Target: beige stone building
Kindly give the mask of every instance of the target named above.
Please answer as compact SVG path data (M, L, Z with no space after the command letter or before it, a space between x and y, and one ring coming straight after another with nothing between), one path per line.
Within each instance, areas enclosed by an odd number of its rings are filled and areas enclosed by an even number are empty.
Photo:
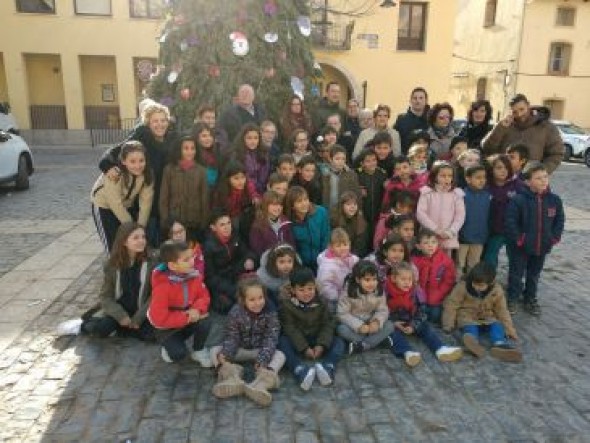
M459 0L454 40L452 78L450 84L449 98L459 116L465 115L471 102L477 98L487 98L492 104L496 117L507 112L507 101L517 92L524 93L533 104L542 104L551 108L553 118L569 120L581 126L590 128L590 108L588 104L590 82L590 2L583 0Z
M67 129L69 134L78 132L83 139L90 128L119 127L136 118L136 107L149 72L150 64L154 67L157 54L162 0L2 0L0 4L0 102L9 102L22 128L41 130ZM378 103L388 103L396 113L406 109L410 90L417 85L426 87L434 99L446 99L449 88L455 1L443 1L323 0L314 2L312 40L317 60L323 69L324 77L318 80L318 87L322 89L329 80L336 79L343 85L343 100L353 96L371 108ZM44 132L45 138L52 136L49 132Z

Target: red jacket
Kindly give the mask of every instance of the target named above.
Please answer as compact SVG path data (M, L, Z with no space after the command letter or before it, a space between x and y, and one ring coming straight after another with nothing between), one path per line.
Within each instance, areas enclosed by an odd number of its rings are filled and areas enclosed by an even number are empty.
M414 288L411 288L406 291L401 290L396 284L392 282L390 278L387 278L385 284L388 297L387 302L390 311L394 312L397 311L404 311L412 315L416 312L417 307L414 302L413 296Z
M430 306L437 306L441 305L445 298L452 290L456 281L456 272L453 260L444 252L440 248L430 257L421 254L412 256L412 261L418 269L419 275L419 286L426 292L426 303Z
M163 263L152 272L152 295L148 313L148 318L154 327L160 329L175 329L182 328L189 324L187 312L190 309L196 309L202 314L208 312L210 297L208 290L203 282L202 276L182 276L171 273ZM185 299L185 287L187 299Z
M385 190L383 197L382 207L384 211L388 208L393 196L394 191L400 191L404 190L410 192L414 196L416 201L417 201L420 194L420 188L425 184L423 178L415 174L411 174L411 182L407 185L401 182L400 178L397 176L393 177L384 184Z

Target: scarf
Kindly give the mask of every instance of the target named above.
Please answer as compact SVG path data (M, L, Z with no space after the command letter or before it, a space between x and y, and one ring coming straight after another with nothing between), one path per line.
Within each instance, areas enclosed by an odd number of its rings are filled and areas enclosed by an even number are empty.
M187 160L183 159L179 161L179 166L181 170L186 171L194 167L195 163L195 161L193 160Z
M439 127L432 125L432 129L437 138L441 139L447 137L451 129L451 125L449 124L448 126L444 127Z
M213 151L213 148L209 149L201 149L200 153L202 154L200 156L202 161L206 167L217 167L217 159Z

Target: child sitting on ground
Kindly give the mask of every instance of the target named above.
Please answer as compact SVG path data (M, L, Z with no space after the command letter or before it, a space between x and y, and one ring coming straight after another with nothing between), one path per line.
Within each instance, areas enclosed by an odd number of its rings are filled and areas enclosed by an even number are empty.
M301 262L293 246L286 243L280 243L268 250L261 256L260 265L256 272L257 275L266 290L268 298L278 307L278 301L280 288L289 282L289 276L295 267L301 266Z
M412 267L406 263L402 263L393 270L386 282L386 289L388 296L388 304L390 312L390 318L393 323L394 331L390 336L392 343L392 352L398 357L403 358L408 366L412 367L417 365L421 360L421 354L414 351L408 342L406 335L416 334L436 356L438 360L445 362L455 361L463 357L461 348L444 345L436 333L428 323L425 308L425 295L417 284Z
M167 231L167 237L172 240L184 242L187 242L193 251L194 264L194 268L199 274L204 281L205 277L205 264L204 257L201 245L198 241L192 240L188 241L186 227L178 221L174 219L170 221Z
M58 325L58 335L76 335L80 333L96 337L105 338L116 332L118 336L127 336L149 341L154 339L154 329L146 318L146 314L151 294L151 287L150 278L153 266L147 247L145 232L141 226L134 222L126 222L121 225L117 231L112 250L108 259L104 266L104 274L99 296L100 302L84 314L81 319L75 319L64 322Z
M442 311L442 304L444 300L454 287L456 279L456 272L453 260L440 248L437 236L434 232L423 227L418 233L416 249L412 257L413 264L418 268L419 278L418 283L425 293L425 310L429 321L440 325Z
M334 335L336 323L326 304L316 292L316 286L313 272L307 268L297 268L290 274L290 283L283 288L281 292L279 315L282 327L282 334L279 340L279 349L286 355L286 366L294 375L300 387L306 391L310 389L316 376L323 387L332 384L334 380L336 365L344 353L345 345L341 338ZM312 365L304 363L302 358L312 361Z
M340 322L337 328L338 334L349 342L348 354L359 353L376 347L384 341L391 345L390 335L393 331L393 325L388 319L389 312L383 288L378 278L378 271L375 264L367 260L362 260L353 267L352 273L347 277L348 284L346 293L338 302L337 314Z
M254 402L262 406L267 406L272 402L272 397L268 390L279 388L279 379L278 374L285 361L285 357L282 352L276 349L280 331L280 326L276 310L267 303L263 286L256 277L249 277L241 280L238 285L238 302L229 312L226 323L223 344L211 350L212 361L218 369L218 381L213 388L214 395L219 398L226 398L244 394ZM234 362L255 361L256 376L255 380L248 384L244 383L242 376L243 368Z
M193 336L193 344L190 354L192 359L199 362L203 367L211 367L209 352L204 346L211 326L208 316L210 298L209 293L201 278L194 269L193 252L187 243L178 241L168 240L161 245L160 254L161 264L157 266L152 275L152 297L148 312L148 318L156 330L156 337L161 346L161 355L163 360L170 363L182 360L187 356L186 340Z
M490 352L492 356L502 361L517 362L522 360L522 353L508 342L506 338L517 339L517 334L512 322L511 316L507 309L505 296L501 285L495 281L496 273L492 266L484 262L480 262L471 269L464 282L460 282L445 300L442 322L443 330L451 332L456 325L461 329L464 346L472 353L479 358L483 357L486 351L479 341L480 332L488 332L492 346Z
M346 277L352 270L354 265L359 261L359 257L351 253L351 245L349 236L343 228L336 228L331 232L330 243L327 249L320 254L317 259L318 267L317 284L321 296L325 298L331 313L336 313L338 302L346 292L344 281Z

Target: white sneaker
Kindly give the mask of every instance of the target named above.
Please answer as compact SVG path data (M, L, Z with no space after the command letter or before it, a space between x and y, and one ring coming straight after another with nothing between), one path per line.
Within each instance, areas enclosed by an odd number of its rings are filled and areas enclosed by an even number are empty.
M440 362L451 362L456 361L462 358L463 352L460 347L443 346L436 351L436 356Z
M161 347L161 356L164 361L168 363L173 363L173 361L170 357L167 351L164 347Z
M213 367L213 364L210 355L210 350L207 348L203 348L203 349L196 351L191 352L191 358L195 361L199 363L203 368L209 368Z
M404 354L404 358L406 363L409 367L413 367L419 364L421 360L421 356L419 352L413 351L406 351Z
M76 335L80 334L83 321L82 319L71 319L60 323L57 327L57 334L61 336L70 335Z

